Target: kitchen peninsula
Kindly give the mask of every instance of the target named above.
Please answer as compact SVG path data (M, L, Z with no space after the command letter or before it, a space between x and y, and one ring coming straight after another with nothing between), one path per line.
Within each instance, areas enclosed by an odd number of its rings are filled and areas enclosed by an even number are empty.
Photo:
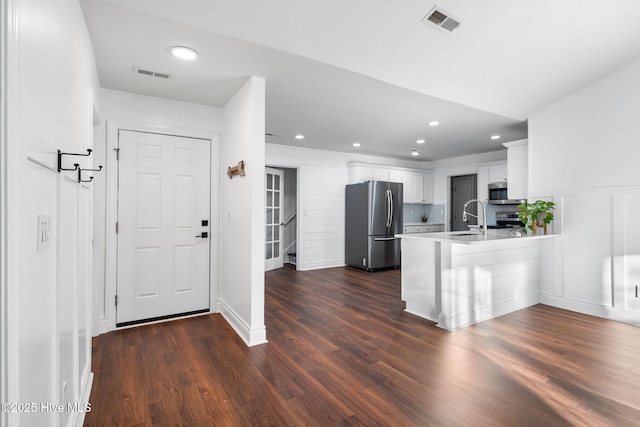
M402 266L401 277L401 297L406 303L406 311L435 322L439 327L451 331L533 305L538 303L538 286L542 269L552 265L550 252L539 250L545 239L552 239L555 235L523 235L507 230L489 230L485 233L473 232L452 232L409 234L398 235L401 239Z

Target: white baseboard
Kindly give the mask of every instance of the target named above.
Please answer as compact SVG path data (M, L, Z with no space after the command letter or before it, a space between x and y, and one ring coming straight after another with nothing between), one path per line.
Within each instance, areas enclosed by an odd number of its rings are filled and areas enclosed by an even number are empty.
M332 260L316 262L309 262L301 264L298 259L298 263L300 266L300 271L304 271L320 269L329 268L339 267L343 267L346 265L344 260Z
M218 311L235 331L246 344L251 347L257 345L267 343L266 334L266 326L262 325L258 327L250 328L244 320L232 309L223 301L218 301Z
M575 300L562 297L539 293L540 303L554 307L576 312L593 316L640 326L640 313L632 312L590 303Z
M441 313L439 317L437 326L446 330L453 331L486 320L501 316L539 303L539 299L538 294L531 294L490 306L452 316L445 315Z

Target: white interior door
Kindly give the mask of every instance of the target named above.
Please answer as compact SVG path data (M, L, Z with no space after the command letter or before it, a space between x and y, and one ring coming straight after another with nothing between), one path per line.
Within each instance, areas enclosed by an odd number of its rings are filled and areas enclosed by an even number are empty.
M283 267L282 241L283 231L282 205L283 195L283 186L284 172L277 169L265 168L265 213L266 217L265 224L265 271L269 271L274 269Z
M210 141L206 140L141 132L119 130L118 191L118 208L117 325L209 309L209 264L210 244L208 239L210 216Z

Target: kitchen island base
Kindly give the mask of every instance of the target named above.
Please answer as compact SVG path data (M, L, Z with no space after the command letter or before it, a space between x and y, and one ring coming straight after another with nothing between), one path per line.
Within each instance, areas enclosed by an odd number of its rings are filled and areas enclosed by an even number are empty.
M438 327L451 331L539 303L538 289L540 262L539 239L546 236L532 236L525 238L501 239L472 243L453 241L446 238L428 238L416 235L402 235L402 274L401 297L406 303L406 311L437 323Z

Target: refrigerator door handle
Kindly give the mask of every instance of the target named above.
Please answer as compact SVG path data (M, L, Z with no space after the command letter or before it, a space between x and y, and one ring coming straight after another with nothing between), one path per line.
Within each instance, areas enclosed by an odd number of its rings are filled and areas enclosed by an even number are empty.
M390 190L386 190L386 202L387 204L386 209L387 219L386 223L386 227L390 227L391 225L391 219L392 213L391 208L392 204L391 203L391 199L392 195Z
M393 208L393 194L391 190L389 190L390 202L390 208L389 225L388 225L390 228L393 224L393 213L394 215Z
M398 237L383 237L385 238L379 237L381 238L376 237L375 239L374 237L374 241L385 241L396 240L401 239Z

